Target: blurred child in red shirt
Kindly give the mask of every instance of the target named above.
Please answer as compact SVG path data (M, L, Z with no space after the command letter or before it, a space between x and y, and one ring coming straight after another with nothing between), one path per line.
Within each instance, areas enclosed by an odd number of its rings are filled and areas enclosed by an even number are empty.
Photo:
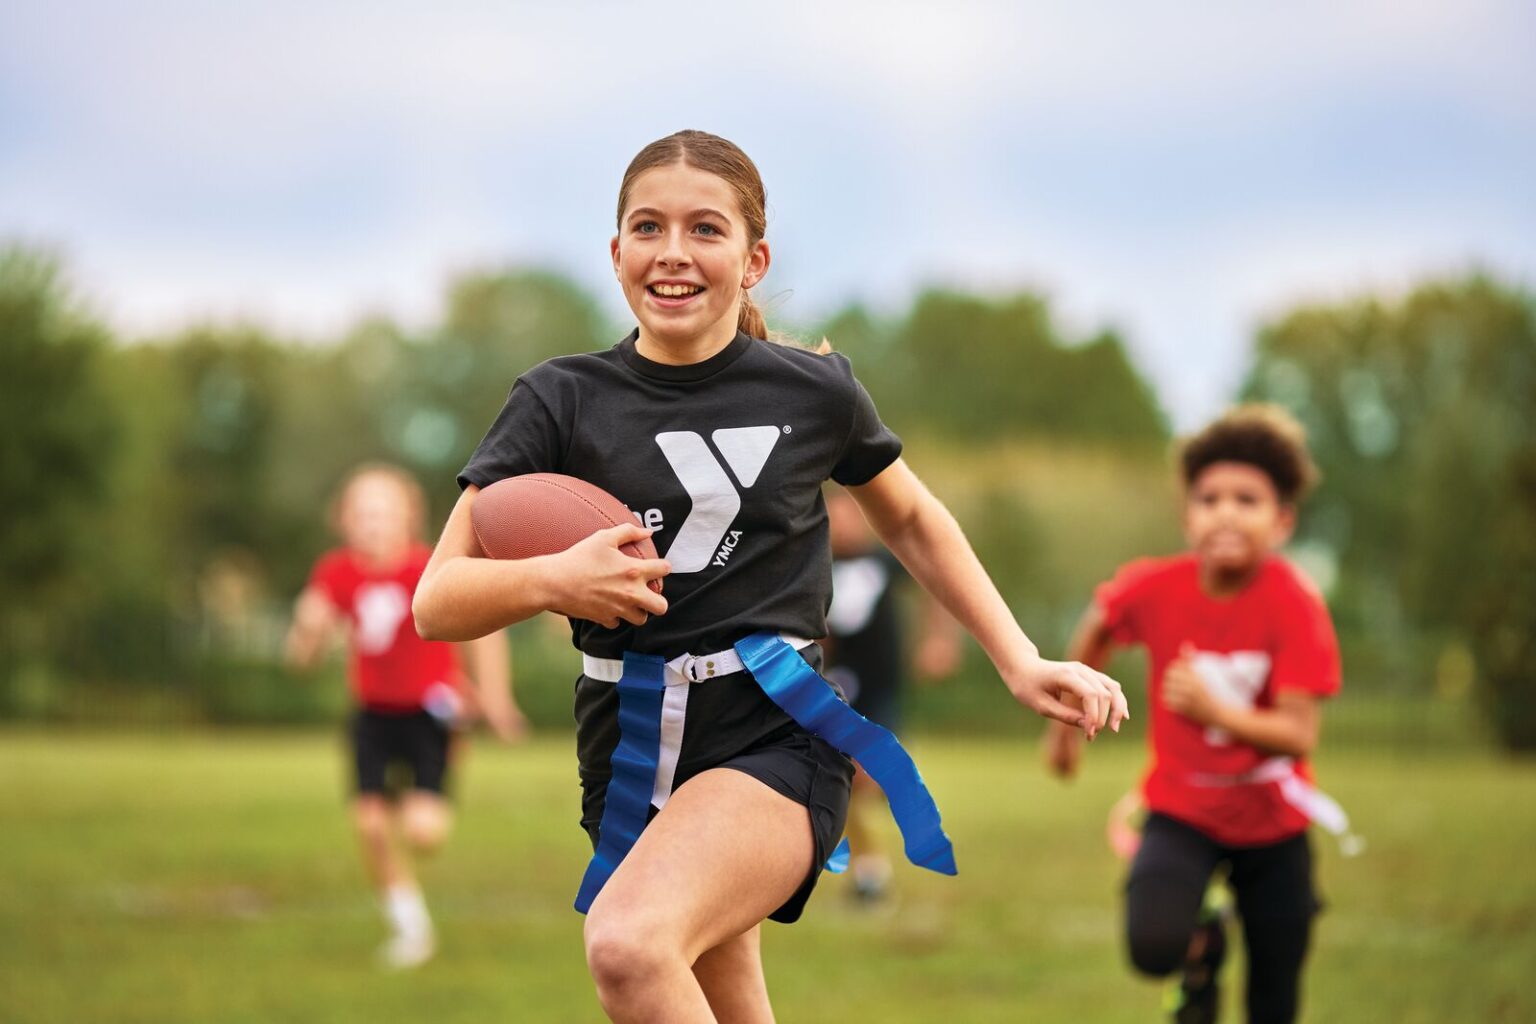
M431 551L420 540L425 518L422 492L410 475L393 466L374 464L356 469L343 484L333 510L333 523L344 544L320 557L298 602L286 645L288 661L298 668L312 667L338 633L346 632L350 651L349 678L356 707L350 728L355 776L353 818L368 873L378 889L391 936L380 954L389 967L412 967L428 959L435 950L435 932L405 848L419 856L438 849L451 827L451 811L444 797L454 730L477 710L501 739L511 741L526 732L526 724L512 698L508 647L501 632L461 645L421 640L410 613L411 599ZM470 689L456 646L463 649L475 687Z
M1099 588L1074 637L1069 658L1100 666L1114 645L1142 645L1148 652L1151 760L1142 782L1142 798L1149 812L1126 885L1126 933L1131 961L1141 972L1160 977L1184 970L1174 1019L1181 1022L1217 1020L1217 974L1226 946L1220 918L1200 913L1211 874L1225 867L1243 928L1249 964L1246 998L1249 1022L1289 1022L1297 1015L1301 971L1317 906L1307 825L1339 809L1313 788L1307 760L1319 737L1322 701L1338 692L1342 677L1332 621L1320 594L1298 569L1275 552L1292 536L1297 507L1316 477L1299 423L1275 406L1237 406L1187 442L1181 451L1187 553L1130 562ZM1083 749L1077 737L1052 726L1047 757L1057 774L1073 775Z

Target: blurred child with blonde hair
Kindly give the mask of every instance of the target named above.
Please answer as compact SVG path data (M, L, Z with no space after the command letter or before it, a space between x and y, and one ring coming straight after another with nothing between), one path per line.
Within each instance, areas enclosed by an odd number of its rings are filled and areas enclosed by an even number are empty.
M527 726L512 697L508 646L500 631L462 645L423 640L417 635L410 612L412 596L431 551L420 541L426 506L419 485L403 470L387 464L368 464L355 469L344 481L332 506L332 523L343 544L320 557L297 603L285 650L289 664L302 669L315 665L337 634L346 633L350 651L349 676L355 707L350 725L355 789L351 812L368 874L377 888L391 935L380 956L390 967L413 967L430 958L436 947L435 932L412 867L412 858L436 851L451 829L451 813L445 794L455 731L477 711L503 741L515 740ZM467 679L456 645L470 668Z

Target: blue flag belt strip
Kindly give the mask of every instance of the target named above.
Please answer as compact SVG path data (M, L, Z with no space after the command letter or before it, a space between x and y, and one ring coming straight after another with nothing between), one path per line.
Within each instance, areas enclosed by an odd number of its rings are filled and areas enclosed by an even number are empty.
M951 840L943 831L937 807L910 756L890 732L860 715L839 698L831 687L796 651L812 642L761 631L739 642L732 651L699 657L688 655L668 661L658 656L626 653L622 661L584 657L584 673L591 678L615 682L619 697L620 739L612 758L612 770L599 831L599 844L583 879L575 905L584 914L647 824L651 805L663 806L672 789L690 683L746 669L771 700L803 727L857 761L883 789L903 837L907 858L918 865L950 876L957 873ZM846 840L841 842L827 866L835 871L847 866Z

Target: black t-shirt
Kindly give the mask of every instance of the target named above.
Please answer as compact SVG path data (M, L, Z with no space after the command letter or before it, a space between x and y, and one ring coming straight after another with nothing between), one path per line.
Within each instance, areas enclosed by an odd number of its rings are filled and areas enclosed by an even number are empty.
M849 674L837 676L850 702L858 709L874 708L896 698L904 682L903 626L896 590L899 583L910 578L901 564L885 547L877 546L866 552L833 559L833 600L828 617L830 645L827 664Z
M750 633L766 629L814 639L824 635L831 588L828 526L820 485L829 478L847 486L866 483L899 458L902 443L881 421L868 395L840 354L820 355L738 334L726 348L704 362L680 367L655 363L636 352L637 331L610 350L555 358L518 377L503 409L459 476L460 485L486 486L508 476L544 471L572 475L603 488L628 505L654 533L657 550L673 564L664 586L670 610L639 627L607 629L586 620L572 621L574 646L595 657L618 658L626 650L666 656L721 651Z

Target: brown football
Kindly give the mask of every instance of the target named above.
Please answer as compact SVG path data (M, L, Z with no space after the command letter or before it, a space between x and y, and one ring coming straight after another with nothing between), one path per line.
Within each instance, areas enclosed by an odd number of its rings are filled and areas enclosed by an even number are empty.
M534 473L506 478L489 485L477 494L471 509L472 526L483 551L492 558L520 559L562 552L596 532L638 520L624 503L600 488L577 478L553 473ZM622 545L621 550L633 557L651 559L659 557L650 538ZM649 587L660 594L662 589L661 579L649 581Z

